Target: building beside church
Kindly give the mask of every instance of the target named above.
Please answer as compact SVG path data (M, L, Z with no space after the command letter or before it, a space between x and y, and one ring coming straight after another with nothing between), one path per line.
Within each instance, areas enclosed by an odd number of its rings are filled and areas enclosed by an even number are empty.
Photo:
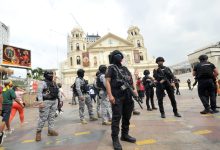
M0 65L2 62L2 58L3 44L8 44L9 42L9 27L5 25L5 24L0 21Z
M212 44L203 48L196 50L192 53L188 55L188 59L190 63L192 68L196 65L195 64L199 63L198 57L203 54L206 54L208 57L208 61L209 61L215 65L219 72L220 70L220 42L215 43L217 44ZM219 76L220 78L220 75Z
M85 77L91 84L94 81L96 72L97 72L99 65L104 64L108 66L109 64L109 60L108 56L111 52L115 50L119 50L123 53L124 57L123 64L126 65L133 75L143 77L143 71L148 68L151 72L157 65L154 59L150 57L144 44L144 39L140 32L139 28L135 26L131 26L126 33L128 34L127 39L122 38L112 33L109 33L101 37L98 34L94 36L85 36L84 31L80 28L73 28L70 35L68 35L67 40L68 45L67 46L67 59L63 62L61 64L60 74L60 78L64 85L68 87L73 84L77 75L76 71L82 67L85 71Z

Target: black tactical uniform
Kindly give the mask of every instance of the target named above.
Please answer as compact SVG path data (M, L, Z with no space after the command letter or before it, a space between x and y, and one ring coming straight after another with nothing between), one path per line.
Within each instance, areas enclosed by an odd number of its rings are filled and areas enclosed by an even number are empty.
M216 110L216 101L215 90L215 86L213 81L214 75L214 70L216 69L215 65L209 62L207 62L208 58L208 56L206 55L202 55L199 57L200 63L195 66L193 70L193 75L196 76L196 77L198 81L198 94L203 105L205 109L199 113L204 114L211 113L215 113L219 112ZM212 112L210 109L210 106L211 105ZM210 105L209 104L209 97L210 99Z
M121 150L122 148L118 138L119 130L119 126L121 118L122 118L121 140L131 142L133 143L136 142L136 139L128 135L129 130L130 120L134 106L134 103L132 99L132 95L130 93L126 88L126 90L122 90L123 84L120 80L117 69L121 70L120 71L126 79L126 80L133 88L133 81L132 76L127 67L121 65L121 61L123 58L123 56L121 52L117 50L114 50L110 55L110 62L111 66L109 66L105 77L106 77L106 84L107 92L111 103L111 96L113 96L115 100L115 102L112 106L112 123L111 127L112 131L111 136L112 136L113 146L115 150ZM110 87L111 91L109 94L108 84L110 84Z
M157 82L156 85L156 93L158 101L158 103L161 115L161 118L165 118L165 114L163 104L164 90L166 90L169 98L171 102L171 104L173 108L174 115L177 117L181 117L182 116L178 113L177 106L174 94L174 89L171 84L174 80L174 76L171 71L168 67L163 66L164 58L162 57L158 57L156 60L157 65L158 63L158 68L154 70L153 75L153 76Z
M152 109L156 109L155 110L157 109L154 104L154 99L153 101L154 97L154 88L153 88L155 85L152 77L149 76L150 73L149 70L144 70L144 75L145 75L142 80L143 84L145 88L146 100L147 109L148 111L152 111ZM150 108L150 102L151 100L151 104L152 108Z

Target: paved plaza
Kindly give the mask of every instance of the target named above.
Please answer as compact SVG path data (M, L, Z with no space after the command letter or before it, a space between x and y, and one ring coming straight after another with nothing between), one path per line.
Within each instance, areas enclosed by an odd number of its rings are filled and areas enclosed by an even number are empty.
M173 114L170 102L167 96L165 97L164 104L166 115L165 119L160 118L159 110L149 112L146 108L146 104L142 104L144 108L139 116L132 116L130 128L130 134L137 138L137 142L133 144L125 142L121 142L124 150L220 150L220 113L203 115L199 113L203 108L197 94L197 88L192 91L185 89L180 89L181 95L176 96L179 111L183 118L176 118ZM90 122L86 125L81 125L78 115L78 105L70 105L68 99L63 106L64 113L56 118L56 128L59 133L59 137L47 137L47 127L45 127L42 133L42 142L35 142L35 137L36 125L38 117L38 108L26 108L25 113L26 124L21 127L18 118L18 113L12 124L12 128L15 128L14 132L6 137L0 150L63 150L108 150L112 150L111 134L111 130L110 126L105 126L101 125L101 119L94 122ZM220 99L218 96L218 106L220 106ZM88 115L86 110L87 119L88 121Z

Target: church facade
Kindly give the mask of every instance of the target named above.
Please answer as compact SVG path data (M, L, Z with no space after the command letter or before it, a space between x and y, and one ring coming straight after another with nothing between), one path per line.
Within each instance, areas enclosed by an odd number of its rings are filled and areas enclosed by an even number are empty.
M133 75L136 77L138 76L143 77L143 72L146 68L151 71L157 66L154 59L149 56L144 44L144 38L140 33L140 29L135 26L131 26L127 32L128 34L127 39L122 38L112 33L108 33L102 37L95 38L89 42L87 37L85 37L84 32L81 28L75 28L71 31L71 35L68 35L67 40L68 45L67 48L67 60L61 63L60 76L61 80L63 81L63 85L70 86L73 84L77 75L76 71L82 67L85 71L85 79L89 81L90 85L94 81L96 72L97 72L99 65L106 64L108 67L109 63L109 59L108 57L111 52L117 49L121 51L124 55L123 64L126 65Z

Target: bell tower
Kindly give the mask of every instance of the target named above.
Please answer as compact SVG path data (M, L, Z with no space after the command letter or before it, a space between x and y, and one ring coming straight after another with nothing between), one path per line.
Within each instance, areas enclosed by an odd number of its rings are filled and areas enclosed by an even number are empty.
M140 48L142 47L143 49L144 45L144 41L143 37L140 33L140 29L136 26L133 26L129 27L129 28L127 32L128 34L127 40L131 42L131 44L132 42L135 48Z
M72 32L71 30L71 35L68 35L67 39L68 45L68 50L67 54L68 60L68 66L71 68L75 66L81 67L82 65L82 53L87 51L86 44L85 36L83 31L82 28L76 27L78 28L73 28Z

